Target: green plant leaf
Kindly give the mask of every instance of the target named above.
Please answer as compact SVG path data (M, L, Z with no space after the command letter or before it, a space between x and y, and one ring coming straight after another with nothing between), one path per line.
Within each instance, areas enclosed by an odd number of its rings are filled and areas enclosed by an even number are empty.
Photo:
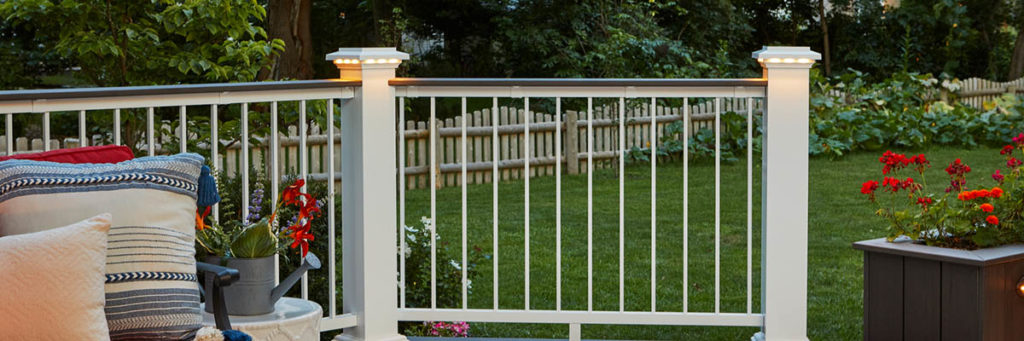
M276 252L278 241L271 229L268 218L264 218L258 222L245 227L231 244L231 255L237 258L259 258L271 256Z

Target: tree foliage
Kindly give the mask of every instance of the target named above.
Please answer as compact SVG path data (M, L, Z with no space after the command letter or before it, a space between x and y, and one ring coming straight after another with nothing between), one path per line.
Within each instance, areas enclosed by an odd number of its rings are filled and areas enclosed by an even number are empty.
M243 81L253 80L258 72L267 65L271 56L285 47L281 42L268 40L265 30L255 24L266 17L265 9L254 0L212 0L208 1L182 0L116 1L84 0L20 0L0 3L0 13L13 37L33 44L20 44L21 49L30 53L52 53L76 67L73 76L89 84L101 86Z

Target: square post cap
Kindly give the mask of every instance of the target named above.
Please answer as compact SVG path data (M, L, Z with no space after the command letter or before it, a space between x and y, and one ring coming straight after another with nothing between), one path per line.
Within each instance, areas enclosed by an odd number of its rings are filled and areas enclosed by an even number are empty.
M372 64L391 64L396 66L404 60L409 60L409 54L401 52L392 47L384 47L382 48L341 48L337 51L326 55L326 60L333 61L335 65L341 67L345 65Z
M820 54L811 50L807 47L773 46L764 46L761 50L753 52L752 57L756 59L764 68L809 68L816 60L820 60Z

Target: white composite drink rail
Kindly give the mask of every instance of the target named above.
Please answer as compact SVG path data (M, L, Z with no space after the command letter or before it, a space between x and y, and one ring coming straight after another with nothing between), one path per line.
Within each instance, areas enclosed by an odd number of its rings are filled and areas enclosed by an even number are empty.
M401 79L390 80L399 99L399 122L404 122L406 98L421 97L430 100L429 127L436 127L436 103L439 98L457 98L461 101L462 135L466 135L467 97L491 99L493 122L497 122L499 99L515 98L522 101L524 110L525 160L537 161L530 156L531 99L554 99L556 125L561 125L563 99L572 98L586 99L588 188L587 231L588 238L587 253L587 310L562 310L562 243L561 162L556 162L555 239L555 310L538 309L530 304L530 176L524 175L524 294L524 306L520 309L499 308L498 214L502 209L497 193L500 179L496 176L493 182L492 233L493 301L491 309L469 309L467 302L467 211L466 185L461 186L461 308L438 308L436 284L436 237L431 242L431 308L411 308L406 306L404 285L400 285L399 319L411 321L460 321L483 322L550 323L569 324L574 329L583 324L758 326L763 325L763 314L752 311L752 220L753 208L751 200L753 173L747 172L746 279L746 312L722 312L719 307L720 245L720 162L718 142L722 98L748 100L747 127L753 127L753 100L764 98L766 81L762 79L497 79ZM618 256L618 311L595 311L593 299L593 166L594 162L592 117L594 98L617 99L619 133L617 153L620 169L624 167L626 148L626 100L643 100L647 113L656 113L657 99L683 99L683 120L688 121L689 98L713 98L716 113L715 216L715 310L706 312L689 311L685 301L682 312L657 311L656 212L657 199L656 158L651 158L651 308L647 311L627 311L625 307L625 216L624 212L625 172L618 172L619 233ZM399 167L399 226L405 226L405 167ZM435 177L430 177L430 215L435 218L438 205L456 205L437 201ZM430 134L430 174L437 174L436 128ZM684 268L683 290L689 287L686 277L686 245L688 225L684 217L683 227L684 255L679 266ZM401 254L405 252L405 228L400 228L399 235ZM400 282L405 283L405 259L401 257ZM400 144L398 165L404 164L404 144ZM748 128L746 142L749 151L754 131ZM554 138L556 153L561 151L561 135ZM651 124L651 141L657 141L656 124ZM492 165L497 169L501 155L495 151ZM466 163L463 157L461 178L466 182ZM523 162L524 174L529 174L531 162ZM466 137L461 142L462 155L466 155ZM405 127L397 124L398 136L403 136ZM685 179L683 186L684 203L688 193ZM498 135L498 125L493 124L493 134ZM492 143L492 148L498 148L499 143ZM431 228L432 235L439 229ZM690 147L684 142L684 151Z
M121 111L146 109L146 141L136 146L154 154L156 142L155 108L178 107L177 123L184 128L191 116L190 107L209 106L212 142L226 137L217 135L218 110L231 106L240 107L242 152L243 201L248 203L250 103L269 108L271 131L277 131L279 102L299 102L299 116L304 118L310 101L330 101L325 114L333 118L336 103L340 106L342 201L342 222L335 221L334 195L328 196L328 287L330 299L320 331L345 330L336 340L406 340L398 331L398 321L458 321L568 324L570 339L579 340L581 324L752 326L763 330L754 337L760 340L806 340L809 68L819 56L806 47L768 47L753 54L765 69L763 79L415 79L395 78L395 69L409 56L392 48L345 48L326 56L340 69L340 80L15 91L0 91L0 115L5 115L8 154L12 152L14 115L39 114L44 141L50 141L50 112L78 112L80 140L85 141L87 116L91 111L112 110L114 144L122 144ZM619 156L625 153L623 130L625 101L644 103L650 110L662 99L682 99L685 105L690 98L711 98L716 108L715 185L715 303L712 311L691 311L688 307L687 222L683 222L684 255L681 264L657 264L656 159L651 161L651 307L642 311L627 310L624 303L623 208L625 177L619 172L619 293L617 310L595 310L593 295L593 158L588 157L587 240L587 310L562 310L562 251L561 162L556 162L556 309L535 309L530 304L530 190L524 191L524 307L515 310L499 307L498 238L494 238L493 305L488 309L469 309L467 300L466 245L466 190L463 186L461 202L436 202L436 186L431 185L431 217L436 216L437 205L461 205L461 308L439 308L436 303L436 273L432 272L430 308L408 308L400 285L404 280L404 257L395 257L404 245L405 196L402 135L408 98L429 98L431 120L435 120L437 98L460 98L463 117L468 98L486 98L496 108L499 99L521 99L527 113L532 99L554 99L556 113L561 113L565 99L586 100L588 116L592 115L595 100L618 100ZM761 227L753 226L751 147L747 145L746 310L728 313L720 308L720 215L721 149L718 143L722 98L764 101ZM667 266L683 268L683 311L657 311L657 271ZM761 311L753 311L753 229L761 228ZM277 133L269 138L272 188L270 200L277 200L280 177ZM493 235L498 236L498 163L493 161ZM334 276L339 252L333 245L341 227L342 285ZM594 156L593 118L587 117L587 156ZM527 145L525 159L530 160L530 115L526 115L524 130ZM753 135L753 113L746 112L748 142ZM556 157L561 159L561 130L555 130ZM307 177L308 153L301 153L301 176ZM492 155L498 159L498 130L493 131ZM182 151L188 147L187 128L179 131ZM329 150L329 174L335 174L334 150ZM436 270L436 245L431 244L431 270ZM466 126L463 118L461 150L465 156ZM206 143L216 161L219 143ZM304 146L308 128L301 126L300 145ZM431 148L436 147L437 129L431 129ZM524 173L530 175L531 162L523 162ZM301 293L306 298L309 288L304 279ZM335 193L335 181L328 181L329 193ZM327 124L329 136L335 135L334 124ZM343 296L341 307L336 306L338 291ZM656 124L651 124L651 136L657 136ZM431 174L436 174L437 162L431 162ZM460 177L466 177L466 166L463 161ZM524 177L524 185L529 188L530 176ZM690 202L684 193L684 207Z
M301 144L306 140L305 116L308 102L315 101L332 103L326 106L327 117L333 117L334 106L350 101L360 85L360 81L324 80L308 81L243 83L100 88L6 91L0 91L0 114L5 116L6 155L14 155L14 115L38 115L42 129L43 141L50 141L52 112L77 112L79 141L86 143L87 115L105 115L112 110L112 141L118 145L122 144L122 110L146 110L145 140L133 147L146 151L148 155L155 155L160 134L159 123L155 121L155 109L160 108L176 108L178 113L176 124L180 151L198 152L188 149L188 142L198 136L190 136L187 127L190 118L195 120L196 115L188 111L203 111L210 123L210 139L201 145L210 152L210 168L219 169L221 143L210 143L225 138L241 138L241 155L242 203L248 203L250 198L249 177L250 161L248 156L250 135L249 104L258 103L269 107L271 131L277 131L279 102L299 102ZM330 302L325 309L325 316L321 322L321 328L325 330L346 328L356 325L355 314L338 314L334 274L338 257L334 249L335 231L335 196L328 195L325 215L329 225L329 250L328 261ZM240 136L218 136L219 112L230 106L238 106L240 115ZM269 200L277 201L281 176L278 171L280 160L277 134L270 134L270 163L272 187ZM335 162L332 143L328 145L329 172L333 174ZM304 275L301 288L301 297L308 298L308 281ZM308 164L309 153L301 153L300 158L303 166ZM335 181L328 181L328 193L335 193ZM211 213L215 219L219 219L219 208L215 205ZM307 168L302 166L300 178L308 178ZM248 216L248 205L242 204L242 217ZM327 133L332 136L335 124L327 124ZM44 142L44 150L50 150L50 142ZM204 106L207 110L194 110Z

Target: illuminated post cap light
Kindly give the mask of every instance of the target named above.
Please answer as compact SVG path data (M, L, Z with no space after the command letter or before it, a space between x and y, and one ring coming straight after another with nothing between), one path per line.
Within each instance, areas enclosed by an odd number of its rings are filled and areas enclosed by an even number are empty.
M405 53L398 51L394 48L341 48L337 51L326 55L326 60L333 61L333 63L339 67L346 66L353 66L361 64L399 64L404 60L409 59L409 55Z
M820 54L811 50L807 47L765 47L752 54L763 67L802 68L808 67L818 60L820 60Z

